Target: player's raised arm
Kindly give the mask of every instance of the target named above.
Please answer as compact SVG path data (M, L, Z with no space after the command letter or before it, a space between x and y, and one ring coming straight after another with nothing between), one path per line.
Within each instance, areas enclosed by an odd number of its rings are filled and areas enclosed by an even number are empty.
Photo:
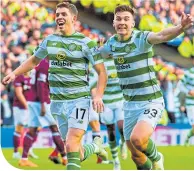
M44 39L40 44L35 50L33 55L24 62L17 68L12 72L5 77L2 82L4 84L8 84L15 79L16 76L23 74L30 71L37 65L41 62L40 61L48 55L47 48L47 39Z
M189 15L191 14L188 14L182 13L181 20L181 24L178 25L170 28L167 28L157 33L153 33L153 32L148 35L148 39L147 39L150 44L157 44L161 43L166 42L173 39L179 35L187 29L193 25L193 20L192 16Z
M2 83L4 84L8 84L14 80L16 76L23 74L30 71L31 70L43 59L37 58L36 56L32 56L29 58L24 62L17 68L12 72L5 77L3 78Z

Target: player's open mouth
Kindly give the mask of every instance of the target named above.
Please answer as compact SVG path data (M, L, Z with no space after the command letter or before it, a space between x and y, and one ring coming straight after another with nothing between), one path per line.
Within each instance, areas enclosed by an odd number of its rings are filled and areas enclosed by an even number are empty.
M66 23L58 23L59 26L62 26Z
M122 30L123 29L127 29L127 27L118 27L118 29Z
M127 26L125 25L119 25L118 28L118 30L123 30L127 29Z

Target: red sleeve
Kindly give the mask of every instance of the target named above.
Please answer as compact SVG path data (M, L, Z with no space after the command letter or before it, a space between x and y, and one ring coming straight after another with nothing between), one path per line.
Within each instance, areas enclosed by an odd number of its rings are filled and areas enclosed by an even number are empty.
M21 75L19 76L17 76L13 83L14 87L21 87L23 84L23 76Z

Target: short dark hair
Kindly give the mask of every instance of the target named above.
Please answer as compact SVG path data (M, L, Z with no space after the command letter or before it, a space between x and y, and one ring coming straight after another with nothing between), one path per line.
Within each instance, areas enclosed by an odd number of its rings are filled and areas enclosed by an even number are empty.
M126 11L131 13L133 17L134 17L136 13L135 9L132 8L128 5L120 5L116 7L114 13L115 14L118 12L125 12Z
M70 1L65 1L63 2L62 2L58 4L57 3L56 9L60 8L64 8L62 7L69 9L70 12L76 16L78 15L78 11L75 5L70 3L68 2Z

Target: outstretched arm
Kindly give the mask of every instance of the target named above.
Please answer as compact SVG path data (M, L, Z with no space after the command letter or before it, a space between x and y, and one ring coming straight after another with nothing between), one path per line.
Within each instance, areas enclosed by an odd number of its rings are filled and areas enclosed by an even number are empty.
M38 64L39 64L39 63L42 59L36 57L36 56L32 56L29 58L24 62L17 68L12 72L5 77L3 78L2 83L4 84L8 84L15 79L16 76L23 74L30 71L31 70Z
M188 14L182 13L181 20L181 24L178 25L170 28L167 28L157 33L153 33L153 32L148 35L148 42L151 44L157 44L169 41L173 39L179 35L187 29L193 25L193 20L192 16L189 15L191 14Z

